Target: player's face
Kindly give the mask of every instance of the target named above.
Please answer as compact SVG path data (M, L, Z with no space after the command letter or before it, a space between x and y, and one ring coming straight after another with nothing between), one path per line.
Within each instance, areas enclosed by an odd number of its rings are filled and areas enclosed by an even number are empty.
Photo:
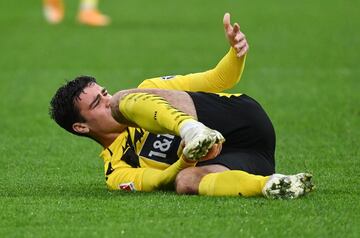
M102 87L95 83L92 83L84 89L84 92L79 95L79 99L76 101L76 105L78 108L81 115L82 115L86 122L82 123L89 129L89 133L93 135L103 135L109 133L115 133L120 132L124 127L115 121L111 114L110 102L111 96L104 87Z

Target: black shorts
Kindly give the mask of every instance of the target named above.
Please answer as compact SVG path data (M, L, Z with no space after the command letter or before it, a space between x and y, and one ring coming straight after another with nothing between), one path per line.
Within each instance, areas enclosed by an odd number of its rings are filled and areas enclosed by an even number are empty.
M273 126L268 116L259 103L250 97L244 94L238 96L234 95L228 96L221 96L217 94L198 92L187 92L193 99L197 113L198 120L207 126L220 132L224 136L226 140L219 156L214 159L198 163L199 166L214 164L220 164L225 166L232 170L240 170L259 175L272 175L275 171L275 162L274 158L275 148L275 134Z

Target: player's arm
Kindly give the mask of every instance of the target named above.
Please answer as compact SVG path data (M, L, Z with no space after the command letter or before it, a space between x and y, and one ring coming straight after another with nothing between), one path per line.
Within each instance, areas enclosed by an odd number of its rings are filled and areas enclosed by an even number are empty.
M196 110L191 98L186 92L170 90L154 89L132 89L128 90L123 90L118 92L113 95L110 101L112 115L117 122L135 127L139 127L156 134L171 134L181 136L180 129L185 122L200 123L196 121Z
M183 154L176 162L164 170L161 170L149 168L132 168L128 167L122 168L121 167L114 170L107 177L107 185L110 190L116 190L121 189L121 185L125 184L125 186L133 186L133 189L127 189L132 190L148 192L160 189L169 188L173 186L177 175L181 170L191 167L195 166L197 162L192 160L188 160ZM221 143L212 146L212 147L206 155L198 161L203 161L212 159L219 155L222 147ZM105 171L110 171L107 167Z
M121 185L128 184L132 184L129 186L133 186L136 191L143 191L148 192L168 187L173 186L176 177L178 173L182 170L186 168L195 166L196 162L188 160L183 156L180 159L166 169L165 170L161 170L149 168L119 168L114 170L107 178L107 185L110 190L116 190L121 189Z
M249 48L245 35L240 30L238 22L231 26L230 19L230 14L226 13L223 20L225 32L225 34L231 46L229 51L213 69L204 72L185 75L183 76L175 76L172 78L155 78L146 80L138 86L141 88L155 88L170 89L192 91L219 92L233 87L241 78L245 64L246 54Z

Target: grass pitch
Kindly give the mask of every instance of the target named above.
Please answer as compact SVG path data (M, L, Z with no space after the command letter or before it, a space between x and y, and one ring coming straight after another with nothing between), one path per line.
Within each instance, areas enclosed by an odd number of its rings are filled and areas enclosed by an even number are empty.
M242 1L113 1L100 1L101 9L112 17L112 26L98 29L80 26L74 22L77 6L75 1L67 1L66 20L59 26L50 26L42 20L40 1L4 1L0 3L0 109L0 156L1 160L0 175L0 237L150 237L306 237L360 237L359 179L360 103L359 63L360 39L358 10L360 6L359 1L264 1L260 2ZM305 198L292 201L274 201L261 198L180 196L171 192L139 193L107 192L105 185L102 161L97 156L101 148L93 142L71 136L56 126L47 115L48 104L53 93L66 80L82 74L93 75L112 92L136 86L145 78L162 75L181 74L203 71L215 65L228 48L222 29L222 16L225 11L232 12L232 19L238 21L247 35L251 47L242 81L232 92L243 92L259 100L272 118L277 134L277 171L285 173L313 172L317 190Z

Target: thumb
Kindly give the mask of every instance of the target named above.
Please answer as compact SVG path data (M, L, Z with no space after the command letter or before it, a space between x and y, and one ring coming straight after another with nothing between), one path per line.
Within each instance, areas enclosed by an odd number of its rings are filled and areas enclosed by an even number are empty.
M224 17L223 18L223 22L224 28L226 32L232 30L231 28L230 19L230 15L229 13L225 13Z
M233 31L235 34L239 32L240 31L240 27L238 23L235 23L233 29Z

